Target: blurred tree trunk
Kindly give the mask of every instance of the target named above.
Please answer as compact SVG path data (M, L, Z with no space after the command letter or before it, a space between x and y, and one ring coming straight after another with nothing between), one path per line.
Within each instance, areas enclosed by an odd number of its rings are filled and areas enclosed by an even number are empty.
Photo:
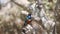
M58 23L56 29L57 27L57 34L60 34L60 0L57 0L55 11L56 13L56 22Z

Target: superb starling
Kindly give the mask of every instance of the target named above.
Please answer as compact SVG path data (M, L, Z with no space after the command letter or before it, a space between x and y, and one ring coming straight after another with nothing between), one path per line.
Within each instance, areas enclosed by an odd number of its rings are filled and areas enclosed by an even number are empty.
M24 25L25 27L26 25L31 23L31 14L28 14L28 17L27 15Z

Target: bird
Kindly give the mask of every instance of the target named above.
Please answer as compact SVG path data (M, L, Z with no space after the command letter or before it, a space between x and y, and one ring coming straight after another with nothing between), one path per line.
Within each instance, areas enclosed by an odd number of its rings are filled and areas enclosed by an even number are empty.
M26 25L31 23L32 19L31 21L31 14L28 14L25 21L24 26L26 26Z

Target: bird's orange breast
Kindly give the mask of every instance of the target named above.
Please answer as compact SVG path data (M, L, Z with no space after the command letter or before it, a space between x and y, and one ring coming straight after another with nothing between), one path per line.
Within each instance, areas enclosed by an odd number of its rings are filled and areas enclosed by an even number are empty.
M28 19L27 24L30 24L31 22L31 20L29 20Z

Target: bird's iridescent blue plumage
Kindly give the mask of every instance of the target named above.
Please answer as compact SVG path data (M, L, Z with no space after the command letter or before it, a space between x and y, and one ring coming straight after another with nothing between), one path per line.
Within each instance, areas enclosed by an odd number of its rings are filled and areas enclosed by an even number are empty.
M31 19L31 14L28 14L27 19Z

